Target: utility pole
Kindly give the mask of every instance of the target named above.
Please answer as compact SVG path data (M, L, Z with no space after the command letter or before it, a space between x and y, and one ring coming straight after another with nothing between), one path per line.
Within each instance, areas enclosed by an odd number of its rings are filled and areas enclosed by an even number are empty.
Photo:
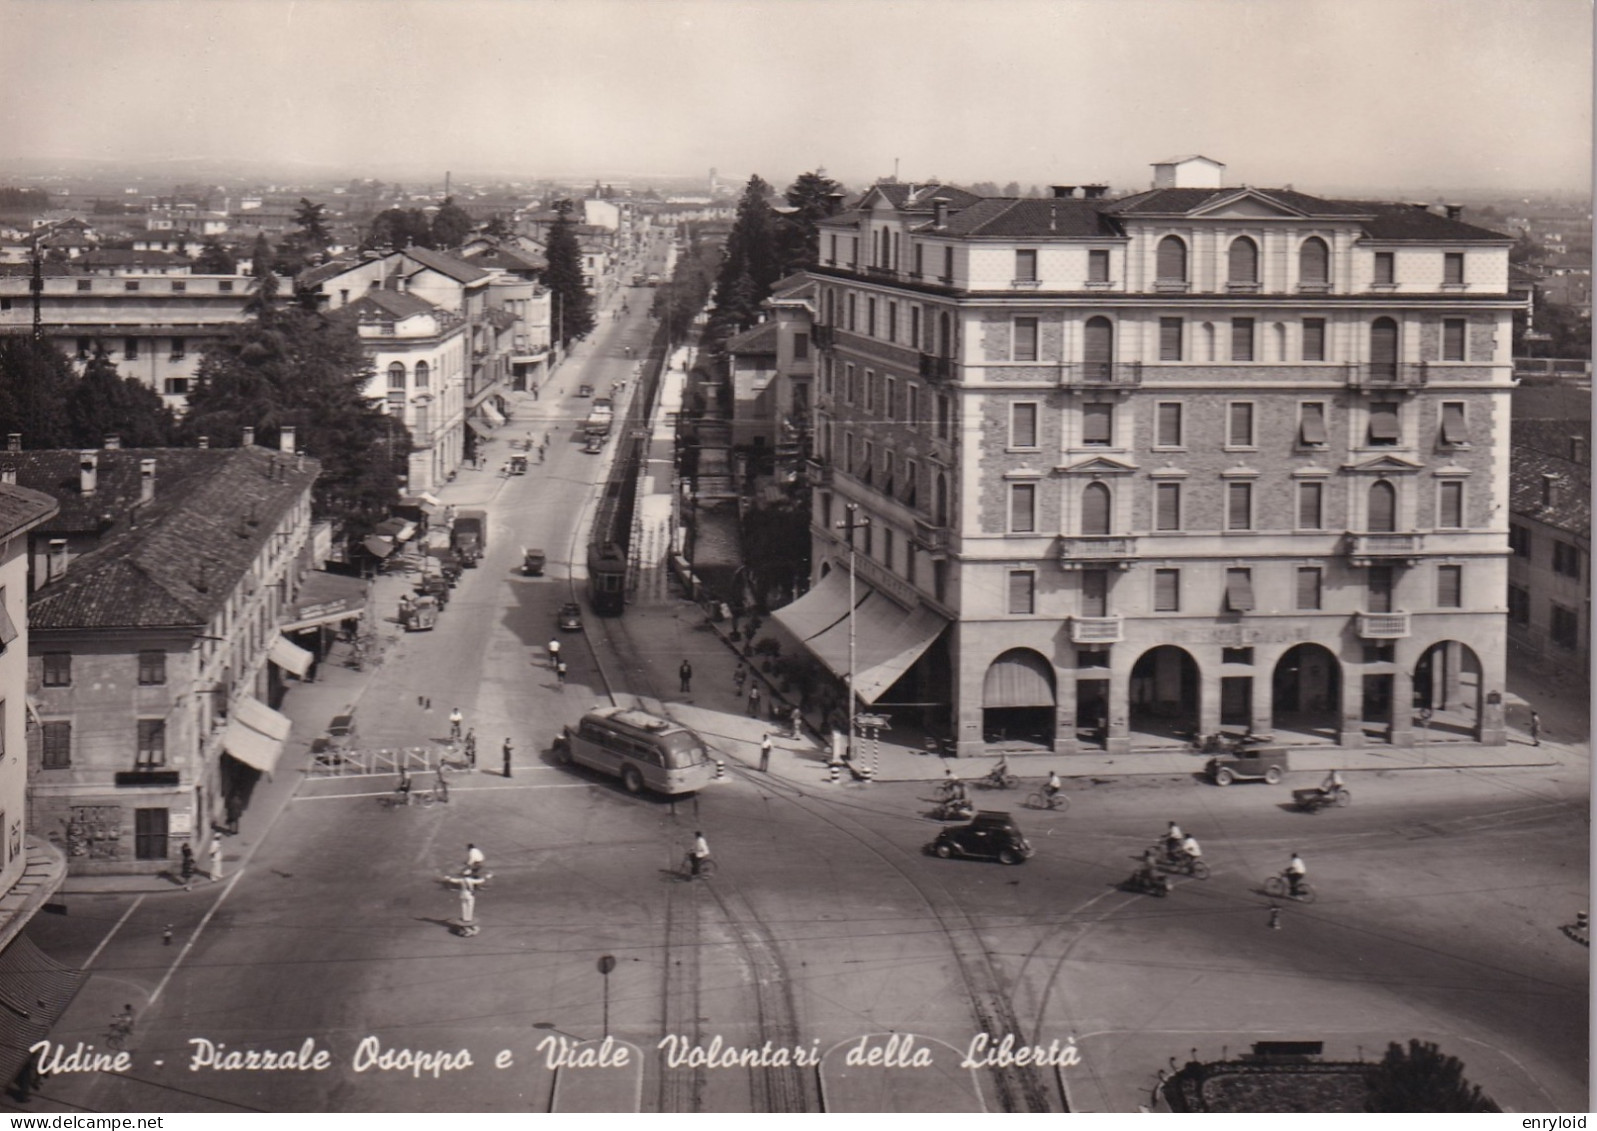
M870 527L870 517L857 518L858 504L849 503L844 507L848 518L837 524L837 528L846 531L849 553L849 666L847 679L848 695L847 709L849 728L847 755L851 767L856 765L854 760L856 732L857 700L855 688L856 639L855 607L856 603L856 556L854 530Z

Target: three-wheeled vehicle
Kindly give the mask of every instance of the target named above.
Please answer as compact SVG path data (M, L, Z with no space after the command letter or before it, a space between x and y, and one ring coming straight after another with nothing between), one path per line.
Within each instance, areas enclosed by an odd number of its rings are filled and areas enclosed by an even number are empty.
M546 562L546 556L544 550L537 548L524 548L523 555L523 571L526 576L541 576Z
M510 475L526 475L528 468L528 459L526 455L522 454L518 454L510 457L508 469Z
M430 630L435 627L439 607L436 599L429 595L421 595L401 603L400 614L401 623L406 632Z

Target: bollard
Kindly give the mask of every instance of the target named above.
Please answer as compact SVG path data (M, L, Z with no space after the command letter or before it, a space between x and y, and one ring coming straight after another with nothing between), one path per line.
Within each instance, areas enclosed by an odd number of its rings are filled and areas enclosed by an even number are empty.
M836 785L840 779L840 764L834 761L829 764L829 782Z
M1279 906L1272 905L1270 909L1269 920L1269 925L1270 929L1277 930L1281 929L1280 924L1281 912Z
M715 780L725 780L726 776L726 768L724 760L717 759L716 762Z

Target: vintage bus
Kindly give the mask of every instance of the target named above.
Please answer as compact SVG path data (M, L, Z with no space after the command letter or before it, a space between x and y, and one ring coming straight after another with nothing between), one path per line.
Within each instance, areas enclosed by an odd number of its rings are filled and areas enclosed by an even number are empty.
M636 795L647 789L666 795L692 793L715 778L717 766L699 735L676 721L636 709L609 706L588 712L576 727L566 727L556 741L556 758L563 765L577 764L620 778L626 790Z

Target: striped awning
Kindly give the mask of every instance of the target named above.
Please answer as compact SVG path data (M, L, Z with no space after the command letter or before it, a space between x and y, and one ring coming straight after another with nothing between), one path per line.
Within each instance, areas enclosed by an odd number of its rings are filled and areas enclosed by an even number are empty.
M0 1027L0 1080L11 1081L28 1060L30 1046L46 1037L87 979L87 974L72 969L47 956L25 935L17 935L0 953L0 1016L6 1020Z

